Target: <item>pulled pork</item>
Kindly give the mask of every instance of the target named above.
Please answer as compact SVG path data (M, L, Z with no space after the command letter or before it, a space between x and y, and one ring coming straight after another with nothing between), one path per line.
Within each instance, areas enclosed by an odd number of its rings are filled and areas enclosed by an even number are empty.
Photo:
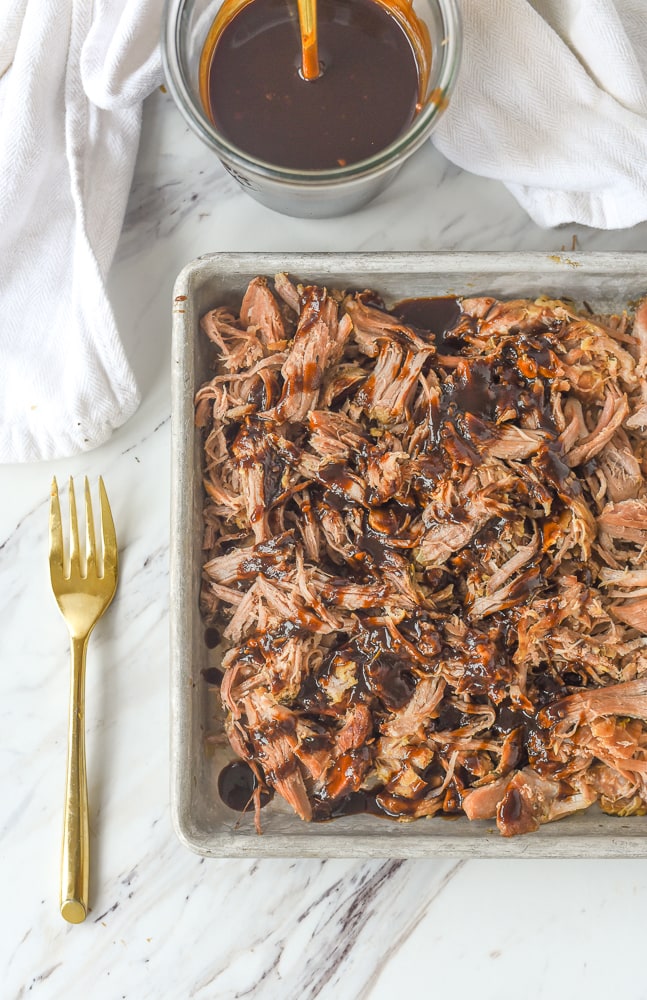
M647 813L647 384L647 302L634 315L595 317L561 301L444 300L443 321L406 323L401 306L388 310L375 292L342 293L296 284L285 275L252 280L237 313L220 307L203 317L202 328L216 346L215 376L196 393L196 421L204 436L205 550L201 607L206 623L220 630L226 648L221 692L231 746L306 821L365 811L405 820L442 813L495 821L503 835L521 834L596 802L607 812L621 816Z

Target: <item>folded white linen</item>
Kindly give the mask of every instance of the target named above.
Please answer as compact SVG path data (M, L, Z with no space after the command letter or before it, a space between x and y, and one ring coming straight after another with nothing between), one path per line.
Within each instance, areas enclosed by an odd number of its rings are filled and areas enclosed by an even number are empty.
M138 403L138 391L120 340L105 289L105 280L121 230L138 145L143 98L162 80L158 48L160 15L160 0L4 0L0 7L0 378L0 462L60 457L97 445L132 414Z
M628 227L647 219L647 0L478 0L461 0L465 39L461 73L448 111L433 136L434 144L453 162L477 174L501 180L538 225L548 227L573 222L606 229Z

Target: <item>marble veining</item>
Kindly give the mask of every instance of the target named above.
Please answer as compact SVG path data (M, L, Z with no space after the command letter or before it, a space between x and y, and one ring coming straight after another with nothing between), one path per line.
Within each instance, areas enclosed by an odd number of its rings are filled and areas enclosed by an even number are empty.
M168 618L170 302L174 277L189 259L209 251L226 250L571 249L573 236L581 250L645 249L647 225L605 234L570 225L551 232L534 227L502 185L458 171L427 143L377 201L350 218L312 222L278 216L249 200L184 124L167 95L158 92L146 103L142 142L123 234L108 283L123 340L143 393L138 413L100 449L65 461L0 468L0 773L1 997L127 1000L226 1000L248 996L260 1000L387 1000L400 995L505 998L608 997L611 991L635 1000L647 997L641 966L647 900L647 870L643 862L317 861L204 860L185 851L171 830L168 805ZM52 475L96 478L100 472L107 482L121 544L121 577L117 598L91 639L87 683L87 738L92 859L90 913L85 925L69 926L59 917L57 904L68 685L67 634L50 592L46 563L48 493Z

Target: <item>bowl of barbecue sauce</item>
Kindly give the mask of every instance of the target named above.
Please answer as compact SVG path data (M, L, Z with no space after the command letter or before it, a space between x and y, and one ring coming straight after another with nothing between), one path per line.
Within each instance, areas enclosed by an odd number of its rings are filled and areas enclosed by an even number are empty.
M460 63L461 27L455 0L316 0L318 76L304 79L298 0L168 0L163 31L163 58L168 87L189 125L216 153L227 170L254 199L283 214L312 218L344 215L365 205L391 181L404 161L425 141L447 106Z

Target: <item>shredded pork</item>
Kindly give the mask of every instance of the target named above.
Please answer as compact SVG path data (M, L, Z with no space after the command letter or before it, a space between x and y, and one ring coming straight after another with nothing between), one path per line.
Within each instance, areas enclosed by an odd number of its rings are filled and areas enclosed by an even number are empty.
M209 626L220 629L226 649L221 692L231 747L305 820L320 820L363 810L404 820L442 813L495 821L504 836L524 833L596 802L607 812L621 816L647 813L647 387L646 383L647 301L632 315L594 317L558 300L459 299L451 330L413 328L371 292L342 293L294 283L284 274L252 280L237 312L218 307L203 318L201 327L215 345L215 375L196 394L196 419L204 440L205 523L202 613Z

